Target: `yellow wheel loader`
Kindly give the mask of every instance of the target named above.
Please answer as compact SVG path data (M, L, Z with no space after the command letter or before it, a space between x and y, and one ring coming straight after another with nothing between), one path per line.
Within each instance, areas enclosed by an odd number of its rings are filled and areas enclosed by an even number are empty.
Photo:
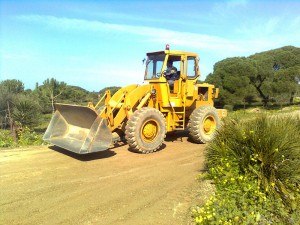
M116 142L125 138L131 150L140 153L149 153L157 151L162 145L167 132L188 129L191 139L197 143L205 143L211 141L215 131L221 124L221 118L227 116L227 111L222 109L215 109L213 100L218 97L219 89L213 85L205 83L201 84L197 83L200 74L198 54L189 52L170 50L167 45L166 50L147 53L146 67L143 85L128 85L120 89L112 96L108 90L95 106L91 103L87 106L80 106L64 104L55 104L56 110L44 135L44 140L73 152L80 154L102 151L107 149ZM169 81L166 74L168 61L172 61L176 69L177 80Z

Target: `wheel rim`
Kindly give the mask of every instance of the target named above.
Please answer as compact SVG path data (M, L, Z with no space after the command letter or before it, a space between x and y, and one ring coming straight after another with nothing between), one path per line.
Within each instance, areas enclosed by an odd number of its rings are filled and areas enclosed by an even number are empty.
M148 120L143 124L141 132L142 139L146 142L152 142L157 136L159 130L159 126L157 122L153 120Z
M209 116L205 117L205 118L203 122L203 127L204 133L208 135L212 133L215 130L216 126L216 121L214 117L212 116Z

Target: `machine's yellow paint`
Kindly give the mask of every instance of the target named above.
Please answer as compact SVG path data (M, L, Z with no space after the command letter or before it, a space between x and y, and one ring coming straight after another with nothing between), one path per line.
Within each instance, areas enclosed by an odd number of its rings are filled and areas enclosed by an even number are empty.
M144 141L149 142L153 141L157 136L157 134L159 130L159 126L157 122L158 121L152 120L147 120L142 126L141 130L142 138Z
M211 116L208 116L204 118L203 125L204 130L205 134L210 134L215 130L216 126L216 122L215 118Z
M84 143L84 148L78 146L75 152L88 151L88 152L97 151L93 145L95 136L99 137L99 146L103 149L108 146L111 136L107 136L105 145L101 146L101 137L98 124L101 124L101 129L107 133L109 130L113 137L120 132L124 134L127 120L132 116L135 111L145 107L150 107L159 110L165 118L166 122L166 131L183 130L186 126L190 116L194 109L204 106L214 106L214 99L218 97L219 89L213 85L205 83L199 85L198 80L200 75L199 64L199 59L196 53L173 50L165 50L163 51L147 53L148 58L147 63L150 57L160 57L161 68L153 67L153 71L158 70L154 73L149 74L146 66L144 84L140 85L134 84L123 87L112 96L108 90L95 106L90 102L87 107L66 106L62 105L59 107L63 116L70 117L69 123L64 124L65 119L60 119L60 113L53 119L52 124L47 131L47 141L55 143L62 143L61 146L65 146L63 142L65 133L63 129L68 130L71 126L86 133L87 139L74 140L75 130L69 138L68 148L72 150L72 146L76 141L80 144ZM142 138L145 142L150 142L157 137L160 128L158 122L153 119L149 118L142 126L140 130ZM173 90L164 75L167 65L168 60L176 59L180 67L178 72L179 79L175 81ZM216 127L216 120L211 116L207 116L203 121L204 133L211 134ZM54 142L55 129L63 131L59 142ZM217 110L221 118L227 116L227 110ZM76 128L80 116L82 125L88 125L87 128ZM85 114L90 114L90 118L81 118ZM191 67L194 74L189 74ZM88 126L93 126L90 130Z
M109 99L106 98L105 104L106 110L102 111L101 116L109 121L108 125L112 133L115 129L119 128L123 129L124 119L130 117L134 111L146 106L155 108L162 112L166 118L167 130L168 132L178 129L184 129L186 124L183 124L177 121L184 121L195 108L203 106L213 106L215 97L218 97L219 90L213 85L205 83L201 84L197 83L200 73L198 62L198 56L196 53L173 50L167 50L163 51L147 53L147 55L158 54L166 54L161 73L163 73L164 68L166 68L169 56L176 57L181 57L181 65L182 67L186 66L188 57L195 57L195 76L191 78L188 77L186 71L182 71L179 79L174 82L174 91L170 92L170 87L165 77L161 76L156 79L145 79L145 85L130 85L122 88L118 91ZM215 128L216 124L210 117L205 122L205 128L209 134ZM154 128L149 128L152 124L147 124L142 132L146 140L154 131ZM226 109L218 112L221 118L227 115ZM155 90L155 96L152 95L153 90Z

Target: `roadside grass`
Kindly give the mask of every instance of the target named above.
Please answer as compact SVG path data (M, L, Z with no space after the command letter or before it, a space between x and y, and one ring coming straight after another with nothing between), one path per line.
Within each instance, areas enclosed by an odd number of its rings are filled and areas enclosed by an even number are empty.
M6 129L0 129L0 148L11 148L23 146L35 146L44 145L48 143L44 142L42 138L44 133L45 132L50 121L51 120L52 114L43 114L41 119L39 120L39 124L33 128L31 129L27 127L24 127L17 132L16 139L17 139L15 142L10 130Z
M228 117L232 119L236 119L239 120L251 118L267 114L270 115L272 115L277 114L275 115L282 114L299 114L300 116L300 105L295 105L291 106L285 107L284 108L277 110L279 109L265 109L261 107L251 108L243 110L231 111L229 111L229 113Z
M197 224L297 224L298 218L300 218L300 161L300 111L293 109L282 112L273 113L269 111L256 113L246 112L236 112L224 121L224 125L217 133L214 141L207 145L206 152L206 172L200 179L210 180L214 183L216 190L209 200L204 204L192 210L194 221Z
M12 135L11 136L11 132L8 130L6 130L0 129L0 147L3 148L11 147L15 147L17 146Z
M40 134L34 131L29 129L28 127L24 127L24 128L18 131L17 134L16 142L11 134L10 130L8 130L0 129L0 148L10 148L23 146L27 146L36 145L34 146L40 145L47 144L42 140L43 134Z

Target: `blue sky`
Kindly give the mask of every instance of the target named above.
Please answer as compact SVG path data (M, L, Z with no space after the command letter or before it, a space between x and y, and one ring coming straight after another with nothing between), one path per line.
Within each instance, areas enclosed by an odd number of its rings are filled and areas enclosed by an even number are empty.
M145 57L146 52L163 50L168 43L172 49L196 52L200 55L201 81L213 70L213 65L224 58L238 56L247 56L259 52L277 48L288 45L300 47L300 1L293 0L279 1L252 1L248 0L212 1L198 1L194 0L176 1L157 0L145 1L95 1L87 0L68 1L0 0L0 80L11 79L19 79L25 84L25 88L33 89L37 81L40 85L45 79L53 77L70 85L76 85L91 91L97 91L108 86L124 86L130 84L143 82L144 68L142 61Z

